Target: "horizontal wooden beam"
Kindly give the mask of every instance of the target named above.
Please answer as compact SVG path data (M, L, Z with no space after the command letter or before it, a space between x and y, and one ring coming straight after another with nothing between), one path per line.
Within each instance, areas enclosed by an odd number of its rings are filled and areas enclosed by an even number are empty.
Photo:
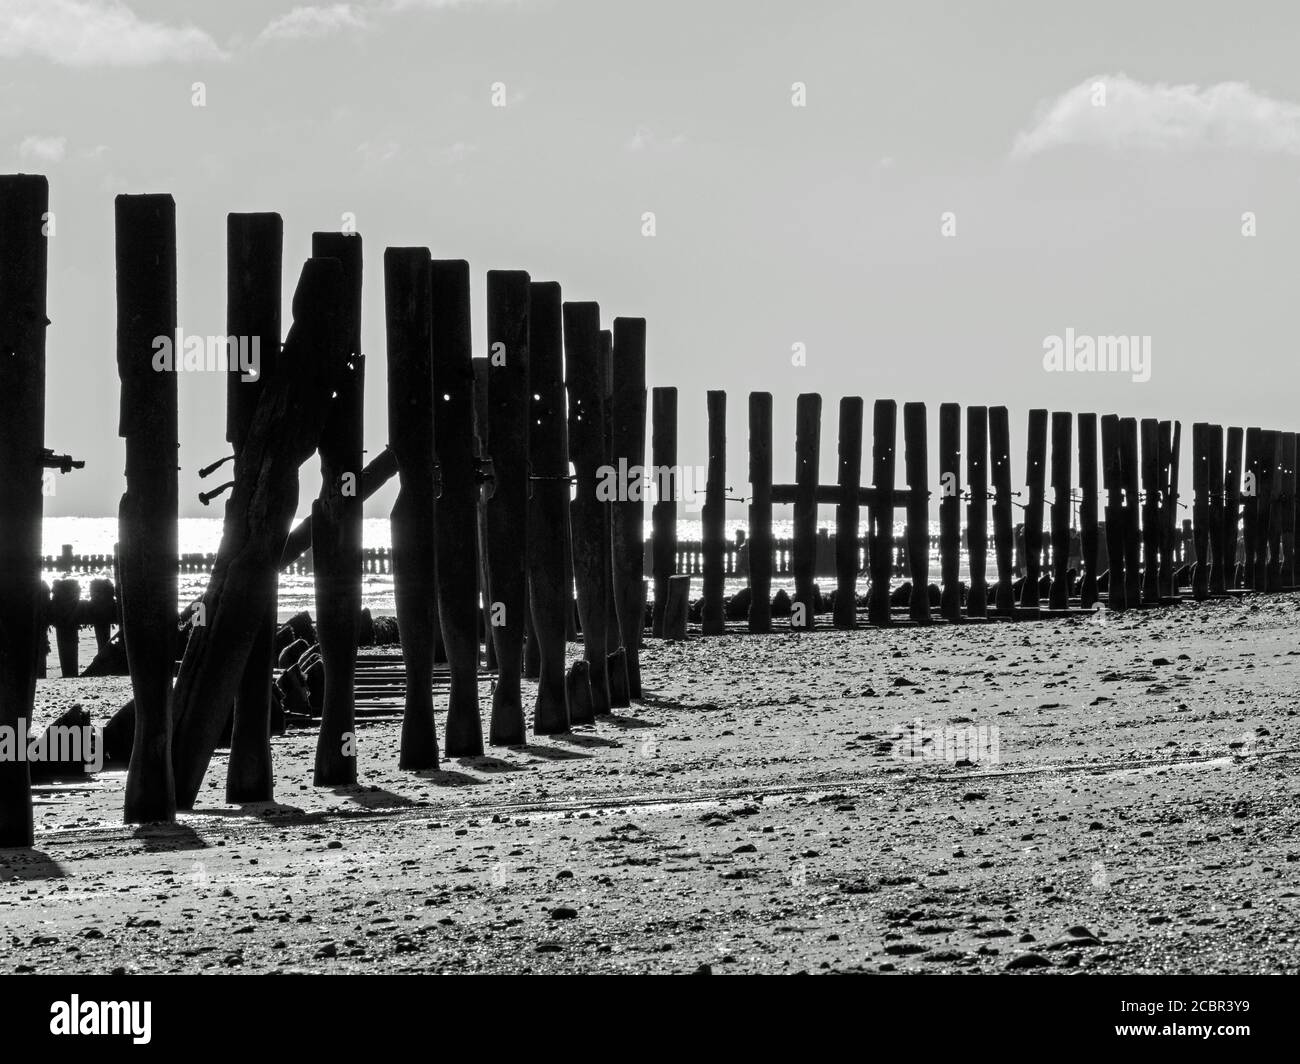
M818 485L815 495L815 501L820 505L837 505L841 500L842 489L837 485ZM795 502L796 484L774 484L771 488L771 501L775 504L791 504ZM879 504L877 488L872 487L861 487L857 490L858 506L875 506ZM893 493L893 508L904 508L908 503L910 492L906 489L896 489Z

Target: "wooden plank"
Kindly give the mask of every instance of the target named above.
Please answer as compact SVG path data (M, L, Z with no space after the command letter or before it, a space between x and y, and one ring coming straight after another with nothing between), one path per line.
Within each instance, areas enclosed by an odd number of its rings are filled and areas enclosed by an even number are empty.
M817 541L817 512L816 493L819 471L821 396L813 392L798 395L796 403L796 479L797 489L793 517L793 561L795 588L792 604L791 627L811 630L815 624L815 598L814 587Z
M1120 441L1120 420L1117 415L1109 414L1101 417L1101 461L1103 481L1107 494L1105 514L1107 550L1109 561L1107 598L1107 607L1115 612L1123 611L1127 606L1126 543L1127 521L1123 494L1124 488L1123 465Z
M995 613L1009 617L1013 613L1015 605L1013 589L1013 546L1009 415L1006 406L996 406L989 409L990 466L994 492L992 511L994 530L996 563L998 574L995 603Z
M1084 609L1092 609L1099 599L1098 580L1099 534L1098 523L1099 504L1098 489L1098 463L1097 448L1098 418L1096 413L1079 413L1078 418L1078 433L1080 492L1080 507L1079 516L1082 575L1079 590L1080 606Z
M839 411L839 437L836 516L836 561L837 589L833 617L835 628L854 629L857 624L856 584L860 568L859 555L860 506L857 498L861 488L862 439L864 404L861 397L841 397Z
M725 575L723 566L725 541L726 423L726 391L710 390L706 397L708 424L708 458L705 497L702 513L703 561L703 599L702 632L705 636L725 633L724 597Z
M984 406L972 406L967 409L967 444L966 451L969 498L967 509L967 547L970 569L970 583L967 594L966 612L969 617L986 618L988 593L986 573L987 568L988 516L988 408Z
M1209 475L1208 424L1197 422L1192 425L1192 449L1193 533L1196 558L1192 584L1193 597L1199 602L1209 596L1209 574L1211 566L1209 547Z
M1211 595L1220 595L1226 592L1228 568L1225 557L1224 448L1224 433L1222 425L1208 425L1206 434L1207 448L1209 510L1208 516L1211 565L1209 577L1209 591Z
M1023 608L1037 609L1039 605L1041 571L1047 449L1048 411L1044 409L1031 409L1028 414L1026 483L1027 493L1024 515L1025 574L1019 605Z
M873 408L873 467L872 484L877 495L876 505L869 508L868 565L871 575L868 600L868 617L871 624L878 626L889 626L892 622L890 607L890 585L893 562L893 527L895 499L897 405L895 400L877 399Z
M907 402L904 406L905 467L909 493L909 502L906 513L906 536L908 559L912 587L909 605L909 617L915 623L929 623L931 619L929 600L929 504L926 407L922 402Z
M1119 425L1120 466L1125 498L1124 514L1125 602L1130 608L1137 608L1143 601L1142 568L1141 562L1142 542L1140 520L1141 509L1139 452L1138 443L1138 421L1134 418L1120 418Z
M749 632L761 633L771 631L770 595L773 557L772 519L772 395L767 392L751 392L749 398L749 477L750 481L748 573L751 598L748 616Z
M1072 501L1071 496L1072 432L1073 420L1071 413L1058 411L1051 414L1051 469L1050 480L1054 495L1050 514L1052 576L1049 593L1049 609L1063 610L1068 608L1070 586L1069 559Z
M1237 426L1227 428L1224 473L1224 502L1223 525L1225 582L1228 588L1238 588L1244 586L1237 562L1239 529L1242 518L1242 486L1244 430Z

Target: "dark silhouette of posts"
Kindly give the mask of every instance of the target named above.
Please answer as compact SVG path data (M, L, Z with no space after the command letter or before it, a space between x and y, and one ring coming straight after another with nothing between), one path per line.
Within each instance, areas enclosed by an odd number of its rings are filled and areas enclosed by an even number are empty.
M1098 567L1099 545L1098 514L1099 510L1097 440L1098 421L1096 413L1079 413L1078 418L1079 472L1080 478L1080 506L1079 515L1082 576L1079 587L1080 608L1090 610L1098 600Z
M1181 426L1179 422L1161 421L1159 433L1159 524L1160 538L1159 595L1172 597L1175 593L1173 572L1178 524L1177 508L1178 494L1179 454L1181 443Z
M316 605L316 625L325 683L314 768L315 786L340 786L356 782L355 727L355 674L362 594L362 504L360 478L363 464L364 361L361 352L361 325L363 246L360 234L318 231L312 238L312 257L337 260L343 269L343 298L339 310L339 326L344 338L345 360L338 377L318 447L322 480L320 492L312 507L313 576ZM427 324L421 332L427 346Z
M651 480L656 491L652 512L652 557L654 592L652 635L662 639L669 577L675 573L677 537L676 533L677 389L660 387L652 390L651 416L652 420L652 461Z
M532 282L529 287L529 366L531 405L528 440L532 481L528 509L527 555L533 631L539 650L538 690L533 712L533 730L538 735L566 733L570 728L565 679L566 613L569 607L569 592L564 583L564 558L570 494L566 432L560 284L553 282ZM621 544L615 540L616 557ZM640 571L635 572L640 589Z
M1052 576L1049 594L1049 608L1055 610L1068 609L1069 587L1069 547L1070 543L1072 434L1073 417L1070 413L1057 411L1051 414L1051 484L1054 494L1050 516Z
M995 604L995 613L1008 616L1013 615L1015 604L1013 588L1013 548L1009 413L1005 406L996 406L989 409L989 428L990 460L994 493L992 512L994 527L995 553L998 576Z
M280 350L283 226L280 215L273 213L227 215L227 337L237 338L258 352L258 373L246 375L234 359L227 374L227 440L231 445L237 470L265 379L272 372ZM274 776L270 744L275 631L277 627L278 573L267 575L269 604L261 618L235 698L225 796L228 803L263 802L274 799Z
M1207 429L1208 492L1209 496L1209 546L1212 563L1210 575L1209 591L1211 595L1222 595L1226 590L1227 561L1224 551L1225 542L1224 463L1224 434L1222 425L1209 425Z
M1192 584L1193 597L1198 601L1208 598L1210 561L1209 550L1209 458L1207 442L1209 425L1197 422L1192 427L1193 536L1196 561Z
M117 359L121 388L119 432L126 440L126 490L119 505L119 557L123 631L134 697L135 729L125 795L126 822L170 821L175 819L176 801L171 763L173 690L172 679L177 646L178 542L178 473L177 380L173 366L155 369L155 338L176 339L176 238L174 201L170 195L118 196L115 202L117 298ZM228 714L242 670L242 661L221 708ZM263 615L259 612L250 623L256 630Z
M388 248L384 253L389 441L398 462L400 488L390 515L394 596L405 676L404 706L398 767L409 770L437 769L439 763L432 693L436 599L435 550L435 500L432 353L431 260L426 247Z
M1107 607L1117 612L1124 610L1127 606L1126 553L1126 515L1123 496L1124 487L1123 462L1120 441L1120 419L1115 415L1108 414L1101 417L1101 454L1103 483L1107 493L1107 501L1105 510L1107 551L1109 560Z
M1295 433L1279 433L1280 445L1280 476L1276 518L1274 525L1281 550L1280 565L1276 571L1276 589L1294 587L1296 579L1295 534L1297 482L1297 438Z
M1125 603L1135 609L1143 603L1142 567L1141 562L1142 543L1140 522L1141 498L1139 483L1140 471L1138 441L1138 421L1134 418L1121 418L1119 424L1119 438L1121 467L1124 486L1125 504L1124 550L1125 556Z
M941 616L950 621L959 621L961 617L960 570L960 523L961 495L960 456L961 409L958 403L942 403L939 411L940 549L942 588L940 603Z
M772 395L766 392L751 392L749 398L749 474L751 497L749 507L749 527L750 533L748 558L751 598L748 617L748 630L756 634L771 631L771 606L770 595L773 555L772 520Z
M527 736L521 688L525 610L528 490L529 330L529 276L526 272L493 270L487 274L488 403L489 407L488 448L494 474L493 489L487 500L487 555L491 604L490 621L498 668L488 743L499 746L524 745ZM596 424L603 435L603 423Z
M967 508L967 548L970 570L970 582L967 595L966 613L969 617L982 618L987 617L987 599L988 487L988 409L984 406L972 406L967 409L967 474L969 497Z
M793 513L793 562L795 589L792 606L791 629L813 629L815 622L815 592L814 588L817 532L817 497L820 442L821 396L814 393L805 393L798 396L796 404L796 492Z
M1261 430L1257 427L1248 427L1245 434L1245 460L1242 491L1242 536L1244 548L1244 563L1239 587L1258 590L1255 583L1256 565L1256 556L1259 540L1257 533L1259 522L1259 503L1261 479Z
M29 175L0 175L0 726L11 730L31 721L43 623L38 617L41 590L42 466L38 458L44 450L47 251L48 183L44 177ZM34 830L29 765L25 758L0 758L0 848L33 846ZM165 744L157 778L161 801L149 806L141 799L138 811L158 820L173 817ZM154 783L153 764L142 760L136 785ZM149 724L165 729L161 736L149 735L165 743L168 720L155 716Z
M725 573L723 568L725 541L726 417L726 391L707 391L708 435L708 460L705 499L702 514L703 562L703 598L702 631L705 636L725 633L724 599Z
M1234 588L1239 587L1236 562L1239 524L1241 516L1243 449L1244 434L1242 427L1229 427L1227 431L1224 471L1223 543L1226 587Z
M894 498L896 470L896 429L897 405L895 400L878 399L873 406L873 467L872 484L876 493L876 506L868 508L869 527L868 538L868 563L871 575L868 599L868 620L874 626L887 626L891 624L890 585L893 557Z
M1270 582L1277 545L1274 541L1272 519L1277 490L1278 444L1278 434L1270 430L1261 430L1259 437L1257 493L1255 503L1256 514L1254 567L1251 585L1256 591L1262 592L1270 590Z
M926 410L924 402L910 402L904 404L904 433L906 477L909 491L906 512L906 540L911 582L909 617L915 623L930 623L929 588L929 524L928 517L929 503Z
M628 482L628 496L615 501L611 507L613 556L613 592L618 624L618 636L625 653L629 699L640 700L642 693L639 653L644 627L644 532L645 516L643 491L647 478L639 476L635 492ZM619 317L613 321L614 368L611 417L612 433L611 463L621 469L625 462L629 479L635 470L643 473L645 458L646 395L646 319Z
M612 496L603 499L605 530L603 534L605 582L605 614L608 676L611 708L625 708L630 706L625 652L622 645L614 597L613 546L613 508L619 497L628 491L626 479L618 478L613 493L601 493ZM613 329L603 329L600 333L600 366L602 394L602 476L607 473L617 477L617 465L611 465L612 447L613 365Z
M477 522L479 489L474 452L474 371L472 365L469 265L464 260L435 260L431 262L432 374L434 397L433 431L441 489L435 503L434 552L438 614L450 672L448 711L445 723L444 749L447 757L474 757L484 753L478 699L478 593ZM567 483L563 492L567 504Z
M566 386L569 403L569 445L577 480L576 491L570 505L574 570L592 714L601 716L611 711L607 666L606 583L610 576L605 564L608 535L607 508L599 493L600 467L603 463L603 416L604 394L601 365L599 306L593 302L567 302L563 304L563 329L566 357ZM575 724L585 722L570 700L571 718ZM672 436L675 451L675 393L674 389ZM656 506L656 539L661 530Z
M839 418L838 485L841 494L836 507L836 559L837 589L833 615L834 626L843 629L855 629L857 622L856 582L859 569L859 539L862 439L864 404L860 397L844 397L840 399Z
M1027 463L1026 474L1027 498L1024 513L1025 574L1020 603L1022 608L1038 609L1039 604L1041 568L1047 449L1048 411L1043 409L1031 409L1028 414L1027 437Z

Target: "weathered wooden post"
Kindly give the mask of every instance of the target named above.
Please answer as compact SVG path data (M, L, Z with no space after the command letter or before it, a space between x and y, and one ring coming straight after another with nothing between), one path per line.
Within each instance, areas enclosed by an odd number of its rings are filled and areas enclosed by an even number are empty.
M493 270L487 274L488 403L489 407L488 448L494 475L493 488L487 500L487 544L492 631L499 674L494 690L489 743L497 746L522 745L527 739L521 687L526 581L528 486L529 332L529 276L526 272ZM603 453L603 422L597 419L598 443Z
M1070 540L1072 432L1073 418L1070 413L1057 411L1051 414L1051 484L1054 494L1050 517L1052 577L1049 594L1049 608L1055 610L1068 609L1069 587L1069 544Z
M652 635L663 638L663 621L669 578L676 570L677 432L677 388L658 387L652 390L651 416L652 420L652 469L650 478L656 492L652 512L652 557L654 588L654 599L652 619Z
M1174 585L1174 569L1179 523L1177 510L1179 497L1179 469L1181 445L1181 422L1166 422L1161 422L1161 545L1160 584L1161 594L1173 597L1177 590Z
M449 661L450 679L444 746L446 757L474 757L484 753L478 698L478 594L477 521L479 488L474 449L474 374L472 363L469 265L464 260L435 260L431 262L432 379L435 398L433 428L441 490L435 504L434 553L440 628ZM561 486L567 503L567 484Z
M1257 506L1255 568L1253 584L1256 591L1276 590L1275 564L1279 561L1280 546L1274 525L1274 519L1279 487L1280 447L1279 432L1264 429L1260 436L1260 452Z
M611 708L625 708L630 706L625 648L623 648L615 601L614 585L613 514L616 503L630 491L628 477L619 475L617 464L612 462L613 448L612 420L613 408L613 329L605 329L600 332L600 365L602 396L602 475L609 474L617 477L616 489L612 498L604 502L604 567L606 574L605 619L607 638L607 669Z
M560 284L553 282L530 283L529 342L531 412L528 437L532 484L529 502L527 548L531 610L540 659L538 688L533 717L534 733L544 735L568 732L570 725L565 683L565 636L569 594L563 579L569 499L569 478L566 440Z
M996 591L995 612L1009 617L1014 614L1015 602L1013 587L1013 548L1009 413L1005 406L996 406L989 409L989 426L990 458L994 495L992 508L998 581Z
M1242 502L1242 537L1244 549L1244 562L1240 587L1255 589L1255 576L1256 562L1259 490L1261 478L1260 465L1260 442L1261 430L1257 427L1248 427L1245 434L1245 459L1243 471Z
M906 536L911 585L909 615L912 622L928 624L931 620L929 601L929 503L926 409L923 402L904 403L905 469L909 492L906 513Z
M48 180L32 175L0 175L0 502L0 684L0 726L15 730L31 722L38 659L43 633L38 611L41 588L42 466L38 458L44 451L47 260ZM0 758L0 848L33 846L34 832L29 766L25 758ZM140 812L164 820L174 813L169 786L155 807L140 801ZM137 785L153 782L154 776L136 773ZM166 716L159 722L155 714L149 724L167 726Z
M1224 499L1223 526L1225 582L1228 588L1235 588L1242 585L1237 576L1237 550L1239 527L1242 515L1242 481L1244 433L1242 427L1229 427L1227 431L1224 473Z
M65 678L76 678L78 674L79 642L79 629L76 616L80 595L80 583L74 579L59 579L52 582L48 616L56 634L56 644L60 667L60 675Z
M748 557L751 598L748 617L749 632L764 633L771 631L771 607L770 596L773 554L772 526L772 395L767 392L751 392L749 399L749 473L751 497L749 507L750 543Z
M648 479L644 476L646 407L646 319L619 317L613 323L614 377L611 417L612 429L612 462L617 466L627 465L628 478L636 477L635 490L629 479L627 497L612 504L613 588L620 638L626 657L628 692L631 700L641 700L642 692L639 653L644 627L644 488Z
M1211 595L1222 595L1225 591L1226 562L1224 552L1225 535L1224 498L1224 434L1222 425L1209 425L1206 433L1209 509L1207 517L1209 528L1209 546L1211 561L1209 591Z
M363 461L364 362L361 350L363 247L360 234L339 232L313 233L312 257L338 260L343 270L343 298L339 310L339 325L345 340L344 360L318 446L322 479L320 492L312 507L313 576L316 604L316 624L325 683L314 769L315 786L341 786L356 782L355 725L355 674L362 592L362 504L360 483ZM427 319L427 265L422 272L425 293L422 297ZM428 324L418 331L427 349ZM436 766L436 745L433 741L433 762ZM427 388L427 367L422 375Z
M1031 409L1028 415L1027 438L1027 467L1026 471L1027 499L1024 512L1025 554L1025 574L1020 603L1021 607L1037 609L1039 605L1045 496L1048 420L1048 411L1044 409Z
M265 379L273 370L280 351L283 229L282 218L276 213L228 214L227 219L227 299L226 332L232 343L246 346L257 355L256 372L246 373L234 358L227 372L227 435L237 471ZM270 747L275 632L277 625L278 573L267 575L268 606L260 621L235 698L225 798L231 804L274 800L274 774Z
M1296 581L1295 534L1295 508L1297 492L1297 438L1295 433L1279 433L1281 447L1280 476L1277 517L1274 523L1281 549L1281 565L1276 573L1277 587L1293 588Z
M958 403L942 403L939 412L940 545L942 588L940 603L941 616L950 621L959 621L961 617L960 586L960 510L961 506L960 447L961 410Z
M814 590L817 530L817 508L816 495L818 486L821 408L821 395L814 393L805 393L798 396L796 407L796 494L793 516L793 564L795 583L791 620L791 629L813 629L815 622L815 594Z
M1139 461L1139 442L1138 421L1134 418L1121 418L1119 424L1120 455L1125 497L1125 518L1124 541L1126 586L1124 599L1129 607L1136 608L1143 604L1142 532L1140 522L1142 504L1139 484L1142 468Z
M566 357L566 385L569 402L569 448L577 479L576 492L570 504L574 567L585 660L588 665L592 712L598 716L611 712L607 666L607 640L605 606L608 571L604 564L608 530L605 504L601 501L599 468L603 458L603 412L604 398L600 367L600 331L599 306L593 302L564 302L563 307L563 329ZM583 722L570 703L571 718L575 724ZM675 449L675 416L672 434ZM675 390L672 407L675 415Z
M1096 413L1079 413L1078 419L1080 489L1080 545L1083 573L1079 590L1081 609L1090 610L1098 600L1098 558L1099 550L1098 513L1097 434L1098 422Z
M837 588L833 619L836 628L854 629L857 624L856 586L859 569L859 539L862 436L864 404L860 397L842 397L839 408L838 485L840 494L836 509L836 560Z
M398 767L412 771L437 768L439 763L432 694L434 642L434 614L437 608L434 541L435 521L434 424L432 362L431 258L427 247L387 248L384 253L389 441L398 462L400 487L390 518L394 596L405 676L404 707Z
M1125 480L1121 438L1120 417L1109 413L1101 418L1101 453L1103 482L1107 492L1106 515L1106 535L1109 563L1107 607L1114 611L1123 611L1127 606L1126 546L1127 518L1123 496Z
M987 586L988 502L988 409L984 406L972 406L967 409L967 474L969 497L967 508L967 548L970 570L970 584L967 595L966 616L981 618L987 617Z
M687 575L674 575L669 578L665 606L664 639L681 641L687 639L687 625L691 577Z
M702 513L703 549L703 600L702 631L705 636L725 633L724 597L725 575L724 570L725 524L726 436L726 391L707 391L708 432L708 461L705 500Z
M1208 425L1197 422L1192 427L1193 529L1196 559L1192 585L1193 597L1198 601L1208 598L1210 561L1209 552L1209 457L1207 443Z
M121 389L120 433L126 440L126 491L118 508L123 628L135 707L135 732L125 794L126 822L174 821L176 801L171 763L173 688L172 679L177 644L178 547L178 476L177 381L174 364L155 367L155 353L172 348L177 337L175 204L170 195L120 196L116 198L117 357ZM234 690L222 706L227 713Z
M892 623L890 603L890 585L893 557L894 498L896 470L896 429L897 405L895 400L877 399L873 408L873 467L872 484L876 493L876 506L869 507L868 560L871 576L868 599L868 620L874 626L888 626Z

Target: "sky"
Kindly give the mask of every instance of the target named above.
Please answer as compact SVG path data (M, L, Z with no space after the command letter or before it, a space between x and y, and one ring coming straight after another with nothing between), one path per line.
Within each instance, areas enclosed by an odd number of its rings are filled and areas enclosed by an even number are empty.
M648 384L679 388L681 462L706 462L705 390L729 391L729 486L747 492L747 392L774 393L776 480L793 479L795 396L823 394L822 479L834 479L837 399L844 394L929 403L931 467L936 467L938 403L1005 404L1012 410L1014 483L1023 484L1025 414L1030 407L1181 419L1188 450L1192 421L1297 429L1292 310L1300 266L1300 70L1294 59L1300 11L1290 4L1087 3L804 0L383 0L310 6L242 0L0 0L0 172L46 173L51 185L47 445L88 462L58 481L47 515L112 515L123 487L114 345L113 196L168 191L177 200L180 327L189 335L224 332L226 212L278 210L285 222L285 311L314 230L336 229L352 214L367 247L362 346L368 357L366 448L372 458L386 442L382 248L426 244L437 258L466 258L473 268L475 351L483 353L485 271L516 268L562 284L565 299L599 301L603 315L648 318ZM224 454L224 381L193 373L180 381L182 516L220 516L198 504L198 468ZM1046 371L1044 344L1070 329L1076 335L1149 337L1151 374ZM301 514L320 483L312 463L304 467ZM392 486L367 504L368 517L389 512Z

